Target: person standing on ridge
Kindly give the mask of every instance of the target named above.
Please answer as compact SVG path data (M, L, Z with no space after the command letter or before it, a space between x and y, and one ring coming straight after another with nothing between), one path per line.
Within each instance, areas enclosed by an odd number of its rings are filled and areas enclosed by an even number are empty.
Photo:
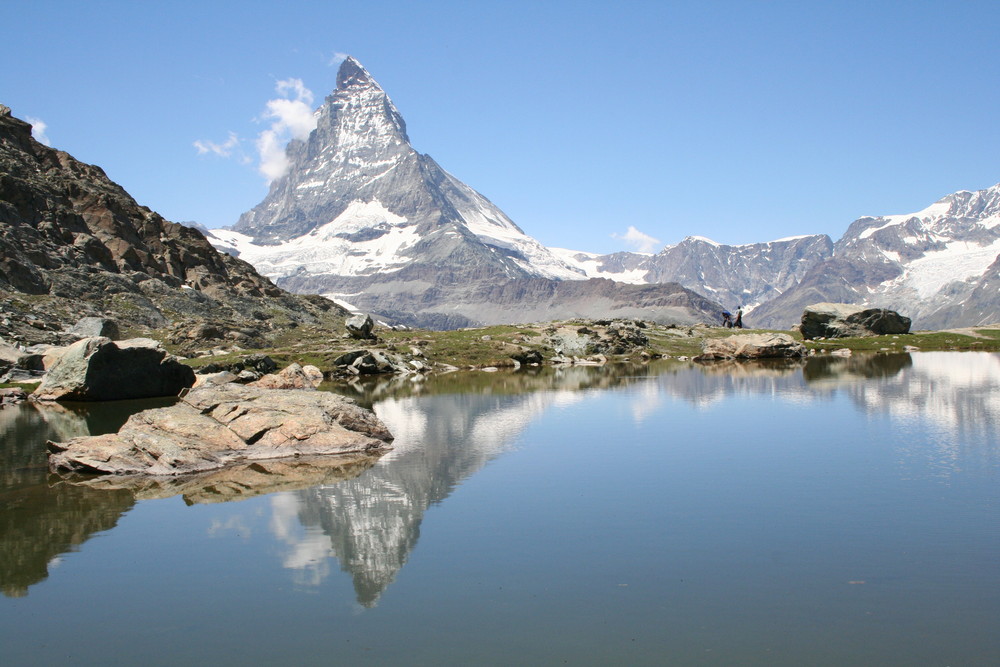
M740 307L737 312L733 327L743 329L742 314L742 308Z

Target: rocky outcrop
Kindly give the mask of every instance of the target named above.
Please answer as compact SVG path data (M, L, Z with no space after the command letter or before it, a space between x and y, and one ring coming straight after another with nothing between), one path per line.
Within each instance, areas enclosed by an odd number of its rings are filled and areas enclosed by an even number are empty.
M807 306L802 315L800 330L804 339L856 337L909 333L911 320L891 310L878 308L866 308L855 305L840 303L820 303Z
M84 473L167 476L206 472L247 462L291 457L383 451L392 440L392 435L374 413L345 398L331 393L306 390L272 390L233 384L192 389L174 406L149 410L133 415L117 433L71 439L64 443L48 442L50 469Z
M333 361L334 368L339 374L347 376L388 374L409 374L422 369L408 363L399 355L377 350L362 349L344 353Z
M133 339L116 343L104 337L82 339L68 347L49 370L33 396L39 400L80 401L104 401L169 396L176 396L181 390L193 386L195 378L193 370L168 353L158 342L148 339Z
M124 329L191 326L208 321L225 332L258 325L261 321L314 323L334 313L340 323L346 311L327 300L292 296L261 276L247 263L215 250L200 231L166 220L148 208L140 205L97 166L81 163L68 154L45 146L31 138L31 125L12 116L9 108L0 105L0 333L8 342L66 344L96 331L68 332L83 317L114 319Z
M293 363L278 373L265 375L249 384L252 386L269 389L316 389L323 381L324 377L322 371L315 366L311 365L302 366L297 363Z
M81 338L100 337L105 337L115 341L121 338L120 328L115 320L101 317L85 317L78 321L68 332Z
M708 361L738 359L763 359L803 357L807 355L806 347L787 334L775 333L765 333L761 334L746 334L734 335L724 338L713 338L703 341L701 354L694 359L697 361Z

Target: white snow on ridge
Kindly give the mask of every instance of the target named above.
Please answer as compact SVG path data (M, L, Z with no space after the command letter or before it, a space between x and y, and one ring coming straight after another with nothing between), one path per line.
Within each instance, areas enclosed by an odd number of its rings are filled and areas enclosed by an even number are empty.
M453 202L468 229L481 241L489 245L515 251L523 255L526 261L514 260L517 264L530 273L557 280L577 280L586 278L575 265L568 263L533 238L525 234L504 214L484 197L468 186L447 173L453 186L466 196Z
M559 248L548 248L549 251L563 262L575 268L584 275L578 275L573 279L604 278L610 279L620 282L634 284L644 284L648 282L645 277L649 269L636 269L618 272L605 271L600 268L600 254Z
M881 216L874 219L885 221L879 226L870 228L865 230L858 235L861 240L869 237L876 232L889 227L902 224L914 218L923 221L927 221L934 220L947 215L950 211L952 206L951 202L945 200L941 200L916 213Z

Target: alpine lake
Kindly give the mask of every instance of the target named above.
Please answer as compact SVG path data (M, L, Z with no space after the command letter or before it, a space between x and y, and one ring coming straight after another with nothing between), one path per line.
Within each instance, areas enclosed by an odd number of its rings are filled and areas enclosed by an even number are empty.
M820 355L801 362L571 366L377 380L332 388L372 407L396 436L393 449L379 458L289 462L173 484L129 484L49 474L45 442L117 430L131 413L164 401L40 407L29 403L0 409L0 654L4 665L274 665L509 665L513 664L634 665L1000 665L1000 352L920 352L909 354Z

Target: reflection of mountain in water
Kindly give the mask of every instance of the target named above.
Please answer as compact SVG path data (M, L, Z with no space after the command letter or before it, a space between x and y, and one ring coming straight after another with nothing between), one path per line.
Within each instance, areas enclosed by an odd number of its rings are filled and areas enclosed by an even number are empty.
M292 502L287 497L276 499L276 517L291 518L292 511L305 528L305 534L295 539L289 537L293 531L282 521L279 531L294 547L285 564L311 572L315 581L325 575L325 558L332 554L352 576L359 603L372 607L407 559L419 536L419 528L426 508L445 499L455 487L505 450L532 418L541 413L553 399L553 394L534 393L504 396L461 394L438 396L431 400L416 398L391 399L377 405L377 412L396 437L395 448L363 476L332 486L320 486L296 493Z
M0 589L6 596L19 597L26 595L30 586L47 578L49 566L63 553L75 550L93 534L114 528L119 518L134 505L133 495L126 491L106 492L77 487L62 482L48 474L45 444L48 439L56 440L86 432L88 427L82 417L57 406L45 409L29 403L0 409L0 552Z
M699 407L732 395L775 396L787 401L823 401L845 394L866 412L880 412L911 425L935 425L951 436L938 438L941 463L951 469L970 456L999 456L998 451L966 452L954 450L965 432L985 433L996 444L1000 429L1000 354L966 352L812 358L803 363L693 365L674 362L651 366L547 368L515 373L456 373L425 380L360 385L343 390L371 403L395 435L395 449L370 468L372 461L316 465L296 460L232 471L227 476L206 480L182 480L117 489L107 480L77 487L47 473L44 441L117 429L129 414L147 405L113 405L102 417L100 405L78 412L57 407L43 411L31 404L0 409L0 589L8 596L25 595L29 586L46 578L49 565L61 554L75 549L96 532L110 530L138 497L157 497L183 492L190 503L231 500L281 489L289 492L272 495L272 530L291 547L284 564L298 571L306 583L318 583L327 575L331 556L352 576L359 603L373 607L415 547L425 510L448 497L454 488L511 447L528 424L554 405L584 400L589 390L642 385L634 397L633 419L641 419L671 397Z
M584 399L586 389L620 387L642 382L647 389L636 394L636 420L671 395L699 407L732 395L773 395L789 401L826 400L845 391L866 411L883 410L904 417L917 412L951 428L967 428L969 423L1000 424L1000 355L969 353L922 354L914 355L862 355L850 358L824 357L795 362L695 365L675 364L654 367L578 367L509 374L455 374L418 383L393 381L355 386L361 401L370 401L396 436L396 449L361 477L332 486L322 486L274 498L274 529L292 548L285 565L299 570L314 584L325 578L331 555L352 575L359 603L371 607L393 579L418 541L420 524L426 508L445 499L455 487L510 447L524 428L552 405Z
M423 384L391 380L344 389L365 403L381 396L374 409L395 435L394 448L374 468L358 478L332 486L322 486L274 499L274 531L293 548L284 563L303 572L303 582L317 583L327 575L328 558L335 555L344 570L351 574L359 603L370 608L394 578L418 540L420 524L428 507L445 499L455 487L510 447L524 428L551 405L583 399L578 390L626 385L636 381L636 375L647 373L643 367L598 368L594 367L565 367L512 374L462 373L432 378ZM300 521L303 530L298 531L295 523Z

